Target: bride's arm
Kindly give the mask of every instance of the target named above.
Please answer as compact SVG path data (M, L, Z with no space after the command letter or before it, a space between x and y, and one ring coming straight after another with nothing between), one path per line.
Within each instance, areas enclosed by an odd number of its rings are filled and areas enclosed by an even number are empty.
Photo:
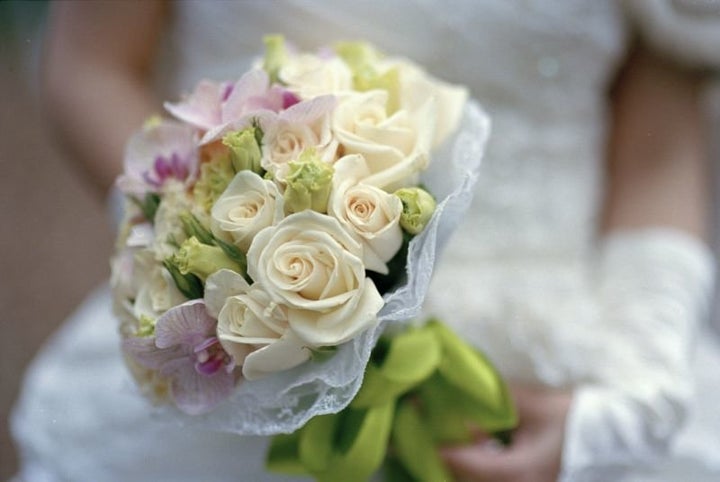
M610 481L610 470L661 453L681 423L687 394L688 353L694 325L712 274L712 263L704 245L699 240L707 236L708 177L706 172L702 117L698 104L699 75L669 65L645 50L635 51L618 79L613 97L613 121L608 152L608 187L603 225L606 247L602 256L600 300L608 331L613 330L615 343L608 345L610 365L617 382L577 388L571 405L571 393L540 389L516 388L520 425L510 448L498 451L485 443L444 451L445 459L453 471L470 481L524 481L547 482L558 479L561 466L568 481L587 475L605 474Z
M73 160L77 160L90 177L100 193L105 194L121 169L123 148L128 136L159 106L149 87L149 77L154 58L154 50L162 29L165 5L161 0L123 2L54 2L51 8L44 63L43 89L50 118L61 139L68 149Z
M682 70L648 51L638 49L630 57L619 77L613 95L613 119L608 156L608 186L603 223L605 233L620 229L633 229L662 226L678 229L704 240L708 235L709 176L706 158L703 119L698 97L703 77L697 72Z
M636 51L621 74L614 95L614 112L608 159L608 191L598 269L598 297L610 355L607 365L598 371L598 383L579 388L569 414L563 465L567 480L575 480L585 474L610 471L663 458L675 434L683 424L692 390L691 355L699 321L704 316L712 287L714 268L713 258L704 241L709 235L708 221L710 181L700 96L703 75L678 68L647 51Z

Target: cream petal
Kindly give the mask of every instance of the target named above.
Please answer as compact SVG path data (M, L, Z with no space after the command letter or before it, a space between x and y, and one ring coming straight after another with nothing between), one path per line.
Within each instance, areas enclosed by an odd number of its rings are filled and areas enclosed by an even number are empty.
M244 361L242 371L245 378L249 380L255 380L279 371L287 370L301 364L310 359L311 353L306 344L289 330L283 337L255 351L246 357Z
M210 275L206 280L204 298L207 310L213 317L218 318L221 311L229 297L245 293L250 287L246 280L239 273L226 269L222 269Z

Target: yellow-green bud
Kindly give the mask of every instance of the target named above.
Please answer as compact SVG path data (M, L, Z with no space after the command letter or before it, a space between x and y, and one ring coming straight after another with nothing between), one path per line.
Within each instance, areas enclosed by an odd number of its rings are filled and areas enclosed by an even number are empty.
M147 315L143 314L140 317L138 321L138 327L136 332L136 336L141 337L149 337L154 335L155 331L156 320Z
M158 114L153 114L144 121L143 126L143 130L148 131L153 129L161 125L163 121L162 117Z
M430 220L436 208L436 203L432 195L423 189L418 187L411 187L397 190L394 194L400 199L403 205L403 209L400 219L400 224L403 229L409 233L415 235L421 232Z
M213 205L229 184L235 175L231 162L227 155L215 157L209 161L203 162L200 166L200 175L193 189L193 193L195 200L206 212L210 212Z
M364 42L340 42L335 45L335 51L349 67L353 74L353 87L359 91L366 91L378 89L388 91L387 114L391 115L399 109L400 93L400 85L399 72L397 68L392 68L382 73L378 72L375 66L382 56L372 45Z
M229 133L223 137L222 143L230 149L230 158L235 172L239 172L243 170L249 170L257 173L261 173L261 160L262 154L256 138L256 127L250 127L240 131Z
M172 256L172 262L177 268L181 274L185 275L191 273L197 276L204 281L210 275L221 269L229 269L237 272L241 272L241 266L230 258L220 247L207 245L200 243L196 237L191 237L184 241L177 252Z
M285 208L287 212L294 213L309 209L322 213L326 213L334 170L333 166L321 160L314 149L306 149L300 156L298 160L289 162L289 173L285 179L287 186L284 194Z
M288 56L283 35L269 35L264 37L263 41L265 45L265 52L263 64L263 68L268 74L272 82L277 82L280 69L287 60Z
M381 57L380 53L370 44L366 42L356 41L337 42L334 48L336 53L341 57L351 70L355 74L373 66Z

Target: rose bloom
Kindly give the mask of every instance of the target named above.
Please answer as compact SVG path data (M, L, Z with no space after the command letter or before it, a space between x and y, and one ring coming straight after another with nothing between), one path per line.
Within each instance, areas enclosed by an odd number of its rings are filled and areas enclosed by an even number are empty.
M218 319L217 330L217 337L224 350L233 357L235 363L242 366L243 376L249 380L261 378L275 372L290 369L310 359L310 352L306 343L299 339L289 327L287 320L287 308L272 301L267 293L256 283L250 286L241 274L223 268L208 277L205 287L205 301L209 315Z
M310 350L289 328L287 320L287 308L272 301L267 293L255 284L244 293L228 298L219 315L217 330L217 336L224 349L233 356L235 363L242 366L243 376L249 380L257 379L275 372L290 369L310 359Z
M268 113L257 118L264 133L261 164L264 169L272 174L278 181L282 182L287 174L289 161L297 160L302 152L310 148L314 148L321 159L325 162L331 163L335 161L338 143L332 135L330 127L330 114L335 106L336 100L331 96L323 96L298 103L276 115Z
M432 148L437 147L455 130L462 116L462 112L469 94L466 88L445 82L430 75L417 65L402 58L382 58L374 68L381 72L393 69L398 70L400 100L400 109L407 111L413 116L430 98L434 99L435 109L435 126L432 138Z
M283 216L283 199L274 183L263 179L258 175L250 171L241 171L234 178L213 206L211 212L211 228L214 235L228 242L232 242L244 252L248 249L254 236L263 228L276 224Z
M386 264L401 248L403 239L402 230L399 223L403 208L401 200L396 196L388 193L376 187L359 182L370 174L363 157L359 155L349 155L339 159L335 165L335 175L333 181L333 187L328 205L328 214L334 217L349 231L357 234L363 244L363 261L367 269L383 274L388 274L389 270Z
M405 185L416 184L418 173L427 167L431 142L434 134L435 105L433 98L429 99L411 115L408 111L400 110L389 115L387 111L388 93L382 90L373 90L368 92L343 97L333 114L332 125L333 131L346 154L360 154L364 156L371 175L365 182L387 190L392 190Z
M290 57L280 70L279 77L288 88L302 99L310 99L321 95L342 93L352 90L352 72L342 59L338 57L324 58L310 54L303 54Z
M313 211L305 211L288 216L276 226L266 228L257 234L247 254L248 273L253 280L261 285L273 301L287 307L287 322L291 329L310 346L335 346L350 340L377 323L377 314L383 305L383 301L373 282L365 276L362 245L333 218Z

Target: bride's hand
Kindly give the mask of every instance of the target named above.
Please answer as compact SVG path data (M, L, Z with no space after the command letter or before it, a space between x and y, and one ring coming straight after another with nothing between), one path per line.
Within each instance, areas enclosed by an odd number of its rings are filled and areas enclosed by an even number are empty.
M572 397L571 391L525 386L514 386L512 390L519 416L519 425L513 434L512 441L508 447L502 447L499 443L482 436L470 445L442 449L442 457L450 469L461 481L476 482L490 481L495 482L551 482L557 480L560 471L565 422Z

